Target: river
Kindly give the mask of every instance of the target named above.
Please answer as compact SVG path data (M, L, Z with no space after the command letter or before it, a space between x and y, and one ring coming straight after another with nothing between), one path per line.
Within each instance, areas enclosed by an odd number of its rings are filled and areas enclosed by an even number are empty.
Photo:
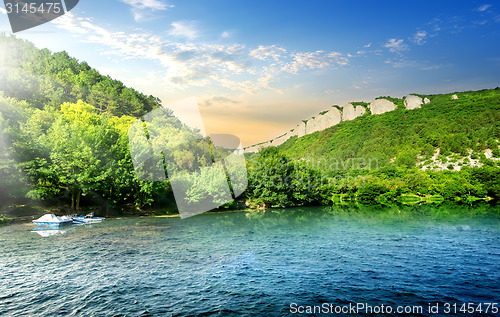
M405 316L438 316L429 312L429 304L439 307L440 313L463 303L482 303L481 310L500 299L500 213L486 207L480 210L421 207L399 208L332 209L311 207L268 211L264 213L208 213L182 220L178 218L135 218L107 219L103 223L69 228L66 232L46 237L32 231L33 224L19 224L0 227L0 316L282 316L319 307L332 310L363 304L379 310L380 315L397 315L395 309L423 308ZM358 315L373 315L377 312L361 310ZM381 305L391 308L391 312L380 310ZM482 316L495 315L490 305L490 311Z

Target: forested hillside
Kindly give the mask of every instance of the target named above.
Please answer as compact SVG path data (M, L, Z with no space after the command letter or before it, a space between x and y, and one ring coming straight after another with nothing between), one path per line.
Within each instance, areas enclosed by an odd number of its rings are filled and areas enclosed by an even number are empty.
M174 117L170 111L160 107L160 100L152 96L146 96L109 77L101 75L84 62L79 62L64 52L52 53L45 49L39 50L30 43L12 37L0 36L0 167L0 208L41 204L50 207L60 207L63 213L79 210L82 205L90 208L119 209L123 206L138 207L153 206L171 212L176 210L170 180L160 181L148 181L150 173L162 173L166 164L170 173L185 169L196 170L212 164L211 154L221 155L226 152L212 147L207 151L209 142ZM170 146L171 151L164 153L165 163L154 167L146 161L134 169L129 143L129 128L138 118L153 110L163 110L156 118L157 147L164 149ZM195 204L210 197L217 200L219 195L216 185L212 181L213 176L210 169L201 175L194 175L188 180L205 184L186 194L186 204ZM142 144L136 151L136 155L149 155L149 144ZM178 177L177 182L188 181L187 177Z
M500 157L498 146L500 137L500 88L496 89L458 93L458 99L452 99L451 94L435 95L431 96L425 95L419 95L428 98L432 101L418 109L406 110L402 99L383 97L396 103L399 107L394 111L380 115L365 115L352 122L343 122L336 126L301 138L294 137L280 147L283 152L293 157L318 156L345 159L356 157L377 158L381 167L390 164L391 159L411 165L415 164L419 155L424 159L429 158L433 155L436 149L440 148L440 155L449 156L456 154L466 156L471 149L477 157L487 149L491 149L496 157Z
M405 199L438 201L447 200L470 204L479 200L494 201L500 198L499 140L500 136L500 88L489 90L457 93L459 99L452 99L450 94L427 96L431 101L418 109L410 110L404 109L402 99L386 97L398 105L397 110L379 115L366 114L351 121L346 121L328 129L298 138L293 137L280 146L264 148L260 153L247 155L249 186L243 197L253 206L282 207L346 202L393 204ZM52 53L45 49L40 50L28 42L0 34L0 208L40 204L47 207L59 206L63 213L84 206L120 207L125 205L141 207L154 206L166 211L175 211L175 204L169 180L159 182L147 181L136 176L130 153L128 129L137 118L159 107L160 100L152 96L146 96L107 76L103 76L84 62L79 62L64 52ZM169 170L192 169L213 164L201 142L193 148L193 132L175 118L165 116L160 139L166 144L174 141L180 144L170 154L178 166L168 166ZM198 180L204 184L196 191L187 192L186 201L195 204L209 196L218 197L217 187L212 184L213 175L207 173Z
M300 137L292 137L279 147L264 148L258 155L249 155L250 184L247 195L254 204L269 206L289 206L330 203L334 200L354 200L358 202L373 202L389 204L407 198L419 200L429 199L458 201L462 203L471 203L478 200L498 200L500 196L500 88L496 89L457 93L458 99L453 99L451 94L424 96L432 100L418 109L408 110L403 106L403 99L383 97L394 102L398 106L396 110L379 115L366 114L352 121L346 121L325 130Z
M168 182L149 182L138 179L135 175L128 144L128 127L140 116L160 106L160 100L152 96L147 96L123 85L120 81L104 76L84 62L80 62L65 52L52 53L46 49L37 49L32 43L0 34L0 207L14 206L40 202L50 206L63 204L69 209L78 209L81 203L115 207L126 204L141 206L172 199ZM173 135L178 134L178 130L169 132Z
M53 53L46 49L37 49L32 43L15 38L0 34L0 90L6 96L26 101L30 106L42 109L46 106L52 106L58 108L65 102L75 102L81 100L97 108L100 114L105 113L116 116L126 115L139 116L148 112L160 105L160 100L152 96L147 96L131 88L124 86L122 82L113 79L108 76L104 76L84 62L71 57L65 52Z

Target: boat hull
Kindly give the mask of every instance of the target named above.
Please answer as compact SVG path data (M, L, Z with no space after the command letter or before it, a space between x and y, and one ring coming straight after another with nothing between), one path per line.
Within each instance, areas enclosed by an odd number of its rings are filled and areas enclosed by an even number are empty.
M91 217L93 218L85 217L73 217L73 221L76 223L99 223L106 219L105 218L97 217Z
M43 227L58 228L63 226L68 225L73 223L73 221L59 222L43 222L33 221L34 224L38 227Z

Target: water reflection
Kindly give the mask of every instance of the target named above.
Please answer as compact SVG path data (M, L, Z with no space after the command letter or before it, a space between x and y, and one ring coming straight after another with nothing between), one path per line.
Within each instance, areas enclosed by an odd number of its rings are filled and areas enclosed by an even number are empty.
M336 205L327 207L306 207L247 211L245 217L248 222L259 228L275 228L279 229L284 226L315 227L321 227L331 222L354 221L378 226L409 225L431 225L435 223L465 223L487 222L500 228L500 206L496 206L485 203L472 206L442 203L444 204L400 205L388 206L353 204L340 206Z
M43 237L48 237L67 234L69 232L73 230L78 227L82 226L88 228L92 228L92 223L73 223L75 224L66 225L62 227L56 227L44 226L36 227L30 232L36 233Z
M0 227L0 268L2 272L0 287L0 316L48 316L69 315L104 316L205 316L238 315L277 316L288 315L290 302L317 305L327 302L343 305L355 303L427 306L433 303L493 302L499 299L500 212L492 206L471 208L464 206L437 207L433 206L381 208L374 206L347 206L343 209L315 207L249 212L206 213L185 219L150 217L111 219L99 224L48 230L55 238L44 238L31 233L32 226L17 224Z
M63 229L59 228L41 227L37 227L30 231L38 234L43 237L47 237L65 234L74 229L76 227L72 226L70 227L66 227Z

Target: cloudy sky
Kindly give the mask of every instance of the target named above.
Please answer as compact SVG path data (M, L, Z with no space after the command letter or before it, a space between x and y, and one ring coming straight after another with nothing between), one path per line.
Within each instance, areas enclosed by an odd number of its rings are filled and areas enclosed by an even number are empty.
M369 101L378 96L400 97L412 93L442 93L500 87L500 4L496 1L430 1L316 0L306 1L284 0L114 0L98 1L82 0L70 13L42 26L15 34L36 44L39 48L46 47L54 51L62 50L142 92L160 97L165 104L192 96L197 97L208 133L231 133L240 136L245 146L277 136L292 128L302 119L306 119L335 104L341 105L349 101ZM0 6L0 32L11 33L4 7Z

